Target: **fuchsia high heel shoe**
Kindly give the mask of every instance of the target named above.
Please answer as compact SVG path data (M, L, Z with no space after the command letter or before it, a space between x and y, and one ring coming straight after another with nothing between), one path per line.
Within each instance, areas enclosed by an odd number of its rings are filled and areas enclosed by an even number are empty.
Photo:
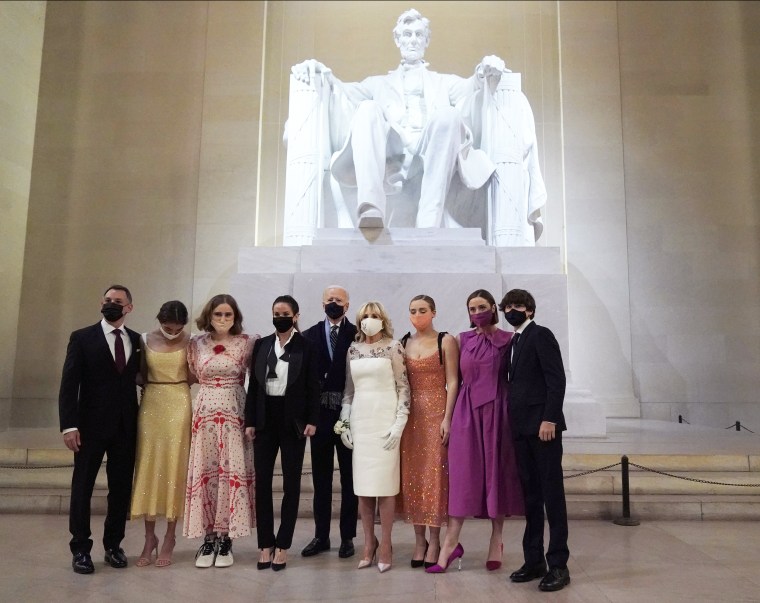
M461 570L461 562L464 552L463 546L459 542L448 558L447 562L445 567L441 567L438 563L425 569L425 572L434 574L445 573L448 568L455 559L458 559L458 570Z

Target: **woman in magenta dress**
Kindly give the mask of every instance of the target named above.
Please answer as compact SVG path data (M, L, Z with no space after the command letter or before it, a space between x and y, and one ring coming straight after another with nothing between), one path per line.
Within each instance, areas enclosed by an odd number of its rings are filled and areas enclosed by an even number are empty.
M504 374L511 334L498 328L498 312L495 300L489 292L481 289L474 292L467 298L467 306L473 330L459 334L461 384L451 423L449 446L449 518L446 537L442 546L437 564L425 570L430 573L443 573L452 561L463 556L464 550L458 540L465 517L490 518L492 526L486 569L491 570L500 569L503 549L502 538L503 521L506 516L525 514L510 427L508 422L506 381Z

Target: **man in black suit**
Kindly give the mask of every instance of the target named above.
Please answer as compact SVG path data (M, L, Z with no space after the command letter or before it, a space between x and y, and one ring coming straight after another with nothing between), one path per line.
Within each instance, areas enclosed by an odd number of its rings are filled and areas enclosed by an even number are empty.
M72 480L69 525L71 534L70 547L73 556L72 567L76 573L89 574L95 570L90 555L92 546L90 520L92 491L105 454L107 458L108 504L103 537L105 562L116 568L127 567L127 558L120 544L124 536L130 501L135 458L137 414L138 410L136 380L140 365L140 339L138 333L124 327L125 316L133 309L131 292L123 285L112 285L106 291L101 302L102 321L71 333L62 373L59 400L60 426L65 445L75 453Z
M550 330L533 322L536 306L533 296L527 291L513 288L501 301L500 308L515 331L510 347L506 374L509 390L509 415L525 502L526 524L523 540L524 565L509 577L514 582L525 582L540 578L539 590L559 591L571 582L567 565L569 554L567 543L568 529L562 465L562 432L566 427L562 410L566 383L566 378L558 342ZM544 523L544 508L549 525L550 541L545 557L543 545Z
M339 558L348 558L355 554L353 542L356 532L358 500L353 491L352 462L352 451L341 443L340 436L334 433L333 429L340 416L341 406L346 375L346 357L348 349L357 332L356 327L345 317L349 307L349 295L342 286L330 286L323 291L323 304L325 319L317 323L304 332L304 336L312 341L318 352L319 371L321 383L321 401L320 416L316 434L311 439L312 474L314 490L313 509L315 521L315 537L302 551L303 556L308 557L330 549L330 533L334 455L337 449L341 486L340 528L341 542L339 550Z

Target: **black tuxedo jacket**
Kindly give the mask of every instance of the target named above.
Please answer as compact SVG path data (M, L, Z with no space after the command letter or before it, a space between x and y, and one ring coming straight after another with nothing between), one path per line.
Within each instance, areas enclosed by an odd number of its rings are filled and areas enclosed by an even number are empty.
M345 388L346 372L346 358L349 347L354 340L357 332L357 327L344 317L339 327L335 351L331 360L329 349L329 341L325 331L325 320L319 322L303 332L303 336L311 342L316 350L321 391L326 392L343 392Z
M288 380L285 396L285 420L293 423L295 429L303 429L306 424L317 425L319 416L319 383L316 354L313 345L297 331L284 349L289 353ZM250 377L245 406L245 426L261 431L266 428L266 378L268 371L267 358L273 351L276 335L272 334L255 342L252 355Z
M512 361L511 379L509 383L509 415L514 435L537 435L542 421L554 422L558 430L565 430L566 426L562 409L566 384L566 378L559 345L553 333L547 328L531 322L523 332L514 351Z
M132 352L122 373L118 373L114 360L100 322L73 332L70 337L63 369L59 395L59 415L61 431L70 428L78 428L83 437L111 438L122 430L130 437L136 437L137 415L138 411L136 377L140 367L141 348L139 334L123 326L131 341Z

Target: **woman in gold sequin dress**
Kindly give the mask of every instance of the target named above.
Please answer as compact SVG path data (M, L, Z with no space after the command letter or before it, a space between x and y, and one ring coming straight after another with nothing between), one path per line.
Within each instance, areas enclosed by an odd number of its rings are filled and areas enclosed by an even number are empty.
M253 344L257 336L250 337L242 332L243 317L233 297L224 293L211 298L195 323L204 333L193 337L188 348L188 368L201 385L193 405L192 435L186 494L186 509L183 534L190 538L205 537L196 556L196 568L232 566L232 540L249 535L255 524L252 444L244 438L245 378L250 362Z
M188 311L181 301L164 302L157 315L159 327L149 333L143 334L144 362L142 369L144 388L139 412L135 472L131 508L131 518L145 517L145 546L135 565L143 567L153 563L152 554L156 550L156 567L170 566L176 539L175 533L177 520L183 516L188 459L190 443L191 397L188 382L186 350L189 338L184 328L188 321ZM158 551L159 540L155 533L156 517L166 517L167 527L160 555Z
M455 338L445 333L438 333L432 325L436 312L434 299L426 295L418 295L411 300L409 308L410 320L415 328L415 333L402 339L405 348L406 364L411 392L411 406L409 418L401 439L401 490L398 500L402 515L406 522L414 525L416 542L411 567L430 567L436 563L440 550L440 532L448 517L448 477L447 448L452 414L458 391L458 348ZM429 542L425 537L429 530Z

